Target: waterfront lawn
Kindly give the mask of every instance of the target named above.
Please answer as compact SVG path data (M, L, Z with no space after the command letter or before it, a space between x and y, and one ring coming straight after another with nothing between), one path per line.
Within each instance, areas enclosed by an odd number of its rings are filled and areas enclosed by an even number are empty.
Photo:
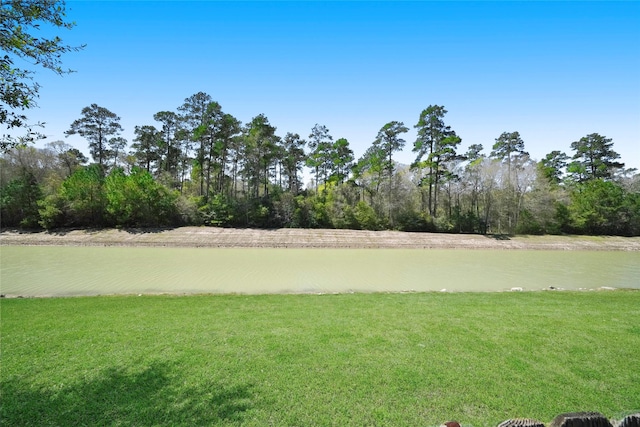
M202 425L285 426L345 426L349 425L426 426L457 418L463 425L490 426L512 417L532 417L547 422L562 411L595 410L613 418L627 411L640 409L640 291L593 292L457 293L302 295L129 296L1 300L1 397L0 419L4 425L38 426L55 425L184 426Z

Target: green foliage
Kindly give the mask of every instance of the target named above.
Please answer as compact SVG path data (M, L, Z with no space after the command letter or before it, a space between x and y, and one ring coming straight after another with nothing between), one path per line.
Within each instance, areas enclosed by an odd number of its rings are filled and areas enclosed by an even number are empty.
M62 152L58 153L58 158L65 167L66 176L70 175L79 167L87 163L88 159L84 154L77 149L69 147L69 148ZM63 143L60 143L64 146L67 146Z
M509 163L512 159L512 155L524 155L528 154L524 149L524 142L520 136L519 132L504 132L496 139L490 156L501 160L505 160Z
M611 138L607 138L596 133L593 133L571 143L571 148L576 152L573 158L570 171L573 175L576 181L581 182L587 179L608 179L613 178L615 171L624 167L624 163L615 161L620 158L619 154L612 149L613 143Z
M307 166L311 168L315 171L315 183L316 187L327 182L329 177L333 172L333 161L336 157L334 149L339 147L333 144L333 137L331 136L327 127L323 125L316 124L313 128L309 136L309 148L312 150L307 159Z
M93 164L76 170L68 179L63 182L60 192L60 197L65 205L65 225L82 226L92 227L104 225L104 211L106 204L106 199L104 189L104 175L103 168L97 164Z
M297 204L296 199L292 192L278 192L277 196L274 197L274 220L278 227L282 227L289 228L296 227L295 222L295 216Z
M560 184L562 180L563 169L567 167L567 161L569 158L566 154L557 150L555 150L548 154L539 162L538 166L541 173L547 180L550 184Z
M275 204L274 199L265 197L258 199L240 199L234 202L233 206L227 204L220 212L221 215L227 215L227 218L232 217L229 221L228 225L242 227L267 228L274 228L282 226L275 214Z
M114 168L111 172L105 179L106 211L108 215L108 221L120 226L125 225L133 225L128 222L135 223L138 212L140 195L139 195L135 186L130 186L126 176L121 168Z
M313 194L307 195L300 195L295 198L296 206L294 213L294 217L292 225L295 227L310 228L328 228L332 227L331 220L325 202L324 197Z
M336 140L332 147L331 158L331 168L332 173L331 178L339 183L343 183L348 177L353 166L354 156L353 152L349 146L349 141L345 138L341 138Z
M423 157L427 156L431 153L438 142L451 133L450 127L445 125L443 119L447 112L444 106L430 105L421 112L418 122L415 126L418 135L413 150L417 154L416 163L421 161Z
M570 233L574 232L571 227L571 215L568 204L558 201L554 202L554 223L549 227L548 232L552 234Z
M299 192L301 187L301 183L299 178L299 174L306 158L304 150L306 143L298 134L289 133L286 134L283 140L283 164L284 174L287 178L287 188L295 197Z
M530 211L525 209L520 213L519 220L516 230L516 234L520 234L541 235L545 232L544 228Z
M276 128L270 124L268 119L265 115L261 114L252 119L252 121L246 125L245 129L244 148L243 152L245 167L244 165L243 174L247 182L250 196L255 199L268 195L269 187L270 183L269 178L269 170L272 163L277 154L276 149L276 143L279 139L275 134Z
M176 221L173 225L203 225L203 219L199 212L200 198L187 197L183 195L178 195L175 203L176 215Z
M622 210L623 214L623 219L626 225L625 230L625 234L629 236L640 236L640 192L628 192L623 202Z
M426 186L428 196L426 206L423 200L423 208L426 208L431 217L438 217L438 196L442 182L448 177L452 177L453 173L449 168L452 163L463 158L456 153L457 146L461 143L461 139L450 127L445 125L443 119L447 112L443 106L430 105L427 109L423 110L416 125L418 137L414 144L413 151L417 153L416 159L410 167L421 174L425 168L426 174L419 179L417 184L422 192Z
M176 206L177 194L169 190L154 180L150 173L143 169L134 167L131 173L127 176L121 168L114 168L105 181L106 209L107 221L110 225L143 227L148 226L154 227L171 225L175 224L177 211Z
M249 214L249 221L248 225L253 227L264 228L273 228L273 223L271 222L270 207L269 205L262 203L256 203L253 207Z
M313 205L311 197L308 197L304 195L299 195L295 197L295 203L296 207L294 213L294 219L291 225L295 227L306 228L318 228L318 224L315 220Z
M453 210L451 220L453 222L451 232L468 233L480 233L482 232L480 219L473 211L469 210L462 212L459 206L455 206Z
M178 208L178 194L155 181L147 171L136 167L127 176L121 168L114 168L106 178L100 165L95 164L88 167L79 168L63 182L58 193L49 195L39 202L40 226L49 229L61 226L107 226L130 227L154 227L180 224L180 212Z
M149 147L149 152L154 153L150 156L152 161L156 156L160 162L159 169L176 179L180 168L181 158L183 156L182 149L180 142L180 135L187 132L181 128L182 123L179 116L175 112L167 111L161 111L153 115L155 121L162 122L162 130L158 132L159 136L163 138L161 141L146 137L151 136L153 133L141 132L145 137L140 142L142 148L147 148L143 146L148 142L156 144L156 149ZM146 130L153 131L150 128Z
M157 171L162 155L161 150L163 149L162 144L163 142L161 133L153 126L145 125L147 126L136 126L134 132L136 136L132 145L131 148L134 149L133 154L137 161L138 165L142 167L149 172L153 171Z
M61 38L57 36L47 38L32 32L40 29L41 24L47 24L59 29L70 29L76 24L65 21L66 13L64 1L52 0L27 1L22 0L1 1L0 8L0 48L4 54L0 59L0 80L2 87L0 94L0 124L9 129L25 127L26 135L18 138L3 134L0 138L0 151L41 138L41 134L32 130L34 126L28 123L28 119L24 111L37 106L36 100L38 97L39 85L33 81L34 71L20 68L14 65L16 59L25 60L61 75L71 72L62 69L61 56L65 53L83 48L64 45Z
M571 202L569 206L570 224L573 229L580 233L593 234L631 235L637 232L640 219L640 211L638 207L638 194L628 194L619 184L601 179L592 179L576 186L571 193Z
M46 196L44 199L38 201L39 213L40 219L37 223L43 228L49 230L63 226L64 214L64 207L62 199L56 194Z
M332 228L341 229L356 229L360 228L353 215L353 208L358 198L358 194L354 194L353 187L348 184L339 184L335 181L330 181L321 187L322 199L327 218Z
M379 131L374 144L380 148L384 154L384 159L382 167L386 172L388 176L388 179L391 179L393 174L394 166L392 159L393 153L399 151L404 147L405 141L404 139L400 138L400 134L408 132L409 129L405 126L403 122L393 121L384 125Z
M399 230L411 232L433 232L437 230L432 217L427 212L409 211L404 211L397 217L397 225Z
M13 227L18 226L28 228L33 228L38 227L39 216L38 207L38 201L42 196L41 190L33 174L25 171L20 177L14 179L5 186L0 189L0 224L4 227Z
M371 197L375 196L378 192L384 180L385 153L381 146L377 144L372 144L358 161L354 168L354 178L356 182L368 192Z
M331 221L329 213L327 207L325 197L321 196L311 196L312 216L312 222L316 228L331 228Z
M379 230L383 229L383 222L378 216L374 209L368 204L360 200L356 205L353 211L353 216L357 222L358 228L365 230Z
M216 194L205 204L199 207L198 211L202 219L203 225L216 226L231 226L234 222L235 212L235 208L229 199L222 194Z
M434 226L437 231L441 232L450 233L455 232L455 223L449 218L445 216L441 216L434 218Z
M82 117L76 120L70 125L70 129L64 133L68 136L78 134L86 139L89 145L91 155L96 162L102 167L106 168L107 164L107 159L113 154L113 150L109 145L109 137L117 137L122 130L120 123L120 117L109 110L94 103L87 107L84 107L81 112ZM119 140L115 138L110 139L117 143Z
M638 202L640 175L618 163L611 139L592 134L571 145L577 152L569 165L565 154L556 150L537 163L529 159L519 132L505 132L496 139L490 159L481 154L482 144L472 144L465 155L456 154L461 138L444 122L445 108L434 104L423 110L416 126L418 136L413 147L417 160L409 167L393 162L393 154L406 144L400 136L408 130L401 121L384 124L374 141L355 165L349 143L344 137L334 141L326 126L314 125L308 142L291 132L281 139L265 115L261 113L244 126L204 92L199 92L185 100L178 113L163 110L153 116L163 127L136 126L133 150L125 157L126 140L116 136L121 129L118 116L95 104L85 108L66 134L79 133L90 142L91 152L98 165L80 167L88 160L77 150L57 140L43 149L13 149L0 156L0 186L3 196L3 224L40 225L48 229L67 226L101 227L110 226L126 227L200 225L273 228L277 227L379 229L468 233L574 233L639 235ZM305 191L300 175L304 164L311 168L315 179ZM24 182L24 173L31 173L35 180ZM587 184L595 180L610 182L608 187L601 183Z

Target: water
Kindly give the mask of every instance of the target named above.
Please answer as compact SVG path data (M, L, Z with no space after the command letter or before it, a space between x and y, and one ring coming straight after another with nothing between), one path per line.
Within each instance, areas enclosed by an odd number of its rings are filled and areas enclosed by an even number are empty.
M0 250L0 293L12 296L54 296L147 293L307 293L401 291L500 291L518 287L531 290L553 287L571 289L607 287L640 289L640 252L602 251L569 251L389 249L244 249L195 248L3 246Z

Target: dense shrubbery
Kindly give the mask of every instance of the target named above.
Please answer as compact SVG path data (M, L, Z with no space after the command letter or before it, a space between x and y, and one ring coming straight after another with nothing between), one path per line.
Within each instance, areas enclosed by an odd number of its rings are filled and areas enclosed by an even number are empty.
M139 168L134 168L129 175L117 167L105 176L101 167L97 165L80 168L64 181L56 192L38 200L38 224L47 229L59 227L101 227L105 226L126 227L157 227L178 225L182 222L179 213L178 194L155 181L149 173Z
M601 179L595 179L576 186L570 194L571 201L568 206L569 218L569 230L585 234L632 235L640 235L640 193L629 193L620 185L614 182L605 181Z
M38 202L42 196L42 192L33 175L28 172L24 172L20 176L16 177L0 188L0 220L2 225L18 226L30 228L37 227L39 221Z
M135 127L136 140L127 154L126 141L117 136L120 117L95 104L82 110L83 119L74 122L69 132L83 132L95 163L84 167L87 159L81 152L58 140L41 149L26 147L7 150L0 159L0 222L3 227L166 227L184 225L273 228L286 227L472 233L527 234L566 233L640 235L640 175L623 167L610 139L593 133L572 143L573 158L555 150L538 163L530 159L518 132L505 132L497 138L488 157L482 153L482 145L472 145L464 155L456 152L461 140L444 122L445 108L431 105L421 113L413 149L418 155L411 166L395 164L392 157L406 142L399 136L408 130L400 121L384 124L370 148L356 161L346 139L334 140L325 126L314 125L307 141L290 132L282 139L264 115L259 115L243 126L203 92L187 98L177 113L162 111L153 117L163 125L161 131L152 126ZM306 166L313 180L304 188L300 174ZM93 123L110 124L101 132L95 132Z
M163 185L144 169L133 167L129 173L119 166L106 173L100 165L80 166L63 181L43 173L40 183L33 172L24 170L3 184L0 190L1 223L3 227L41 228L50 229L62 227L167 227L183 225L272 228L287 227L318 228L340 228L370 230L393 229L407 231L485 233L483 218L460 203L452 207L450 216L447 211L435 219L419 208L419 193L412 194L413 202L391 207L381 198L365 197L352 182L328 185L317 191L302 191L298 196L272 185L268 196L255 198L217 194L210 198L185 194ZM520 234L568 233L589 234L640 235L640 193L633 190L638 180L627 181L627 187L616 181L607 181L601 178L549 189L550 205L546 197L537 202L535 191L527 193L514 232ZM494 221L505 218L498 210L498 192L492 195L496 199L488 217ZM487 231L499 232L493 227ZM389 215L390 210L393 220L392 224Z

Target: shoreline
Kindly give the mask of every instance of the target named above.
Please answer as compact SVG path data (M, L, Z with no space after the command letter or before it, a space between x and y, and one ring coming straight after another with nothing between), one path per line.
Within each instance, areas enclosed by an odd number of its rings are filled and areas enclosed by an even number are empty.
M65 229L50 231L0 230L0 246L120 246L143 247L197 247L224 248L268 248L387 249L485 249L508 250L578 250L601 251L640 251L640 237L555 235L532 236L526 235L518 236L430 233L413 232L318 229L246 229L207 227L181 227L164 229Z

